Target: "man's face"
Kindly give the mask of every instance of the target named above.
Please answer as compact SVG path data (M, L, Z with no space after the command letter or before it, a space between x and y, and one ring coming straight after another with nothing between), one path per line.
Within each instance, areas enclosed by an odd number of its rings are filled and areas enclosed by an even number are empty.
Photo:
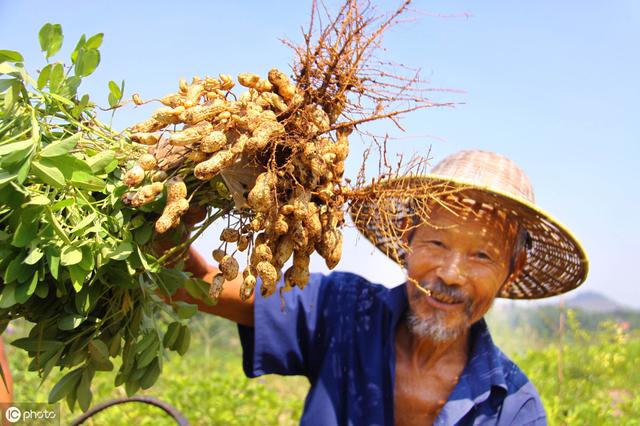
M410 309L408 323L414 334L441 342L456 338L487 312L508 274L515 232L506 220L484 210L479 212L465 211L456 215L439 206L433 210L428 224L422 224L414 231L410 241L411 250L407 258L407 271L409 278L416 280L421 287L432 292L430 297L409 282L407 289Z

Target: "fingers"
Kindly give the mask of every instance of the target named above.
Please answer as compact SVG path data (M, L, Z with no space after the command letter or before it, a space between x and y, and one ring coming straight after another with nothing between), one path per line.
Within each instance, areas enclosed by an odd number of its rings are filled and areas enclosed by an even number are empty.
M207 213L207 209L203 206L191 206L187 212L183 215L181 219L187 227L189 229L198 223L202 222L206 217Z

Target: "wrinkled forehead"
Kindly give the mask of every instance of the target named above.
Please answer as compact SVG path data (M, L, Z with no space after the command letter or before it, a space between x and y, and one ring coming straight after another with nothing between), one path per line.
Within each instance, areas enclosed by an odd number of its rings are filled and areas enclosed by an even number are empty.
M496 203L483 199L479 196L477 191L467 191L454 194L445 198L429 201L427 207L429 219L427 223L436 228L445 224L449 227L457 225L473 224L475 228L481 227L485 234L495 234L509 237L515 234L518 228L518 221Z

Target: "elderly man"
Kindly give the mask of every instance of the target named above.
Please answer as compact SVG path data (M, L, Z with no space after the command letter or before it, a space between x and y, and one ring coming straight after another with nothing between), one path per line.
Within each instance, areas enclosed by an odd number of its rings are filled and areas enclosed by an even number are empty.
M238 295L239 282L228 283L216 307L199 304L200 309L238 322L243 351L244 369L249 378L269 373L308 376L311 385L300 424L313 425L421 425L486 424L511 425L546 424L546 417L538 394L523 372L494 345L483 317L496 297L524 299L546 297L573 289L586 279L588 261L578 241L561 225L533 204L533 194L527 177L513 162L496 154L479 151L463 151L444 159L430 175L387 181L385 185L444 184L455 189L452 203L432 204L428 223L415 222L410 200L403 200L393 227L384 228L404 230L401 235L390 236L380 231L380 220L373 205L354 206L358 213L354 221L361 232L386 254L406 268L407 284L391 288L371 283L356 274L335 273L325 276L313 274L305 289L284 293L284 308L279 297L263 298L258 291L253 299L242 303ZM209 280L217 271L192 250L188 268L195 274ZM182 291L174 297L197 303Z

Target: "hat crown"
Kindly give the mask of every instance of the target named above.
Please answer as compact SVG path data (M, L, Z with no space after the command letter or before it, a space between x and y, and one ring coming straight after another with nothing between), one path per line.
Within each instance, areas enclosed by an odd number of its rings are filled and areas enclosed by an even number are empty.
M467 150L458 152L446 157L432 169L432 174L447 178L453 179L499 192L506 193L514 197L523 199L533 204L535 200L532 186L529 179L521 168L508 158L496 153L477 150Z

